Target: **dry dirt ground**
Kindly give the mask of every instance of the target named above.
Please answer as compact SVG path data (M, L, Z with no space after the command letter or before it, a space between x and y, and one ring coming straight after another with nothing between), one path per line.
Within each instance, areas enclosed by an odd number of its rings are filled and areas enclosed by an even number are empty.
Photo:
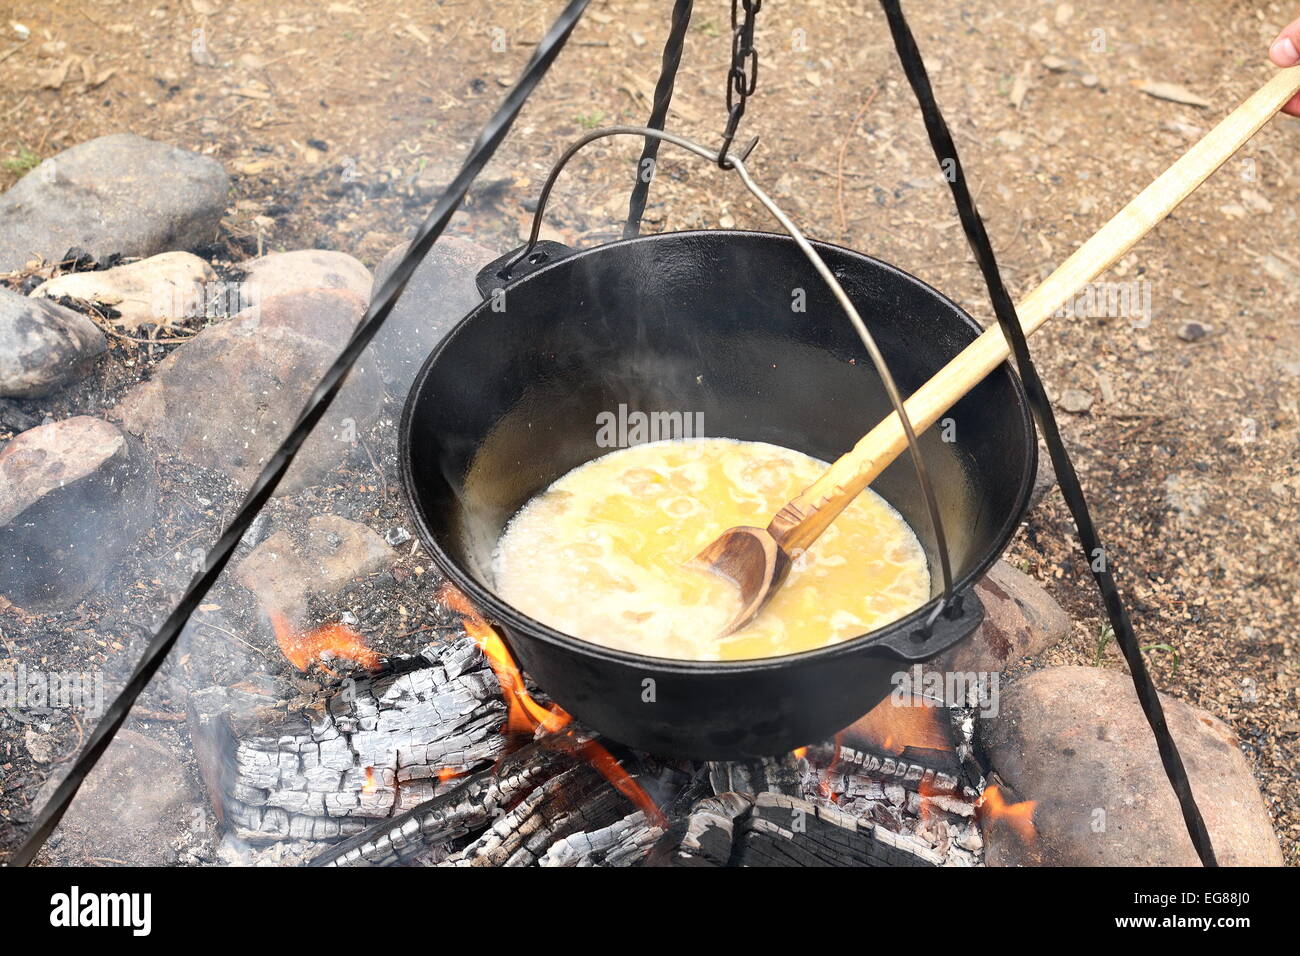
M1300 322L1296 308L1300 282L1300 120L1277 120L1106 277L1151 289L1151 323L1093 316L1053 320L1032 344L1053 395L1077 388L1093 399L1088 411L1061 417L1160 687L1227 720L1237 732L1270 806L1290 864L1300 863L1300 661L1294 620L1300 609L1296 533L1300 496ZM55 151L108 132L131 131L216 156L234 176L234 197L220 237L225 258L310 246L340 248L371 264L417 223L561 3L376 0L256 2L221 0L34 0L0 5L0 188ZM1194 0L1118 2L972 1L906 5L1014 293L1026 293L1126 200L1268 76L1265 45L1292 12L1287 4ZM760 15L761 74L744 129L762 135L752 172L814 236L865 250L922 277L986 320L988 304L874 2L767 3ZM501 249L514 244L549 162L584 128L645 119L669 2L596 2L451 230ZM1052 495L1013 545L1010 559L1043 581L1074 617L1074 635L1042 661L1123 667L1107 637L1060 498ZM630 142L592 148L572 166L553 201L550 225L565 239L587 245L617 234L638 147ZM770 227L737 183L684 157L665 152L646 224L651 231L705 226ZM722 128L728 4L698 1L670 126L710 142ZM1147 80L1181 85L1209 103L1199 107L1155 98L1138 89ZM1199 342L1184 341L1176 331L1191 320L1212 328Z

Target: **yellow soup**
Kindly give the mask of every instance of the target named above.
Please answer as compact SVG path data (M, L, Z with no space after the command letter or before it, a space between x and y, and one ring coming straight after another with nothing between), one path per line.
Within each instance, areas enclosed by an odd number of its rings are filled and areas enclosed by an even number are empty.
M612 452L569 472L523 507L506 528L493 559L497 592L520 611L558 630L600 645L658 657L695 660L746 659L781 655L834 644L882 626L914 610L929 598L930 580L924 552L909 526L889 504L869 489L857 498L808 551L795 560L786 583L752 624L725 639L718 637L740 605L735 587L719 577L683 566L723 530L736 525L765 526L778 509L819 476L827 465L813 458L772 444L717 439L657 441Z

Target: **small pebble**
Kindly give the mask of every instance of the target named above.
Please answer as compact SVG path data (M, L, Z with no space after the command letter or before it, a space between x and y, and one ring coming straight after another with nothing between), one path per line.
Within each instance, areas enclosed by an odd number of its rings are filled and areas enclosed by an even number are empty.
M1184 323L1179 326L1176 332L1177 336L1182 340L1188 342L1196 342L1202 340L1213 331L1213 327L1194 321L1190 321Z
M1074 414L1081 414L1087 412L1092 406L1094 399L1091 393L1080 389L1068 388L1062 392L1059 403L1060 407L1066 412Z

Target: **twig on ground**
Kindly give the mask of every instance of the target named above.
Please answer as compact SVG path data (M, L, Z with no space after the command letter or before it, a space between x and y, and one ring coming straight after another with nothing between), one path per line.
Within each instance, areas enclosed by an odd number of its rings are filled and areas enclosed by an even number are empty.
M873 87L859 108L851 122L838 152L836 166L836 200L838 221L841 232L847 231L847 222L843 204L843 191L844 161L848 146L861 120L878 94L881 87L878 81Z

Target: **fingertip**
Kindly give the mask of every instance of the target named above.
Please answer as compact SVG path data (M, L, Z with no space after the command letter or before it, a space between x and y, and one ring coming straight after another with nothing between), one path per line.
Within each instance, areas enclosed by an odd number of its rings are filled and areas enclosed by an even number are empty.
M1279 67L1289 67L1300 63L1300 52L1297 48L1296 44L1290 36L1283 34L1276 38L1270 46L1269 51L1270 60Z

